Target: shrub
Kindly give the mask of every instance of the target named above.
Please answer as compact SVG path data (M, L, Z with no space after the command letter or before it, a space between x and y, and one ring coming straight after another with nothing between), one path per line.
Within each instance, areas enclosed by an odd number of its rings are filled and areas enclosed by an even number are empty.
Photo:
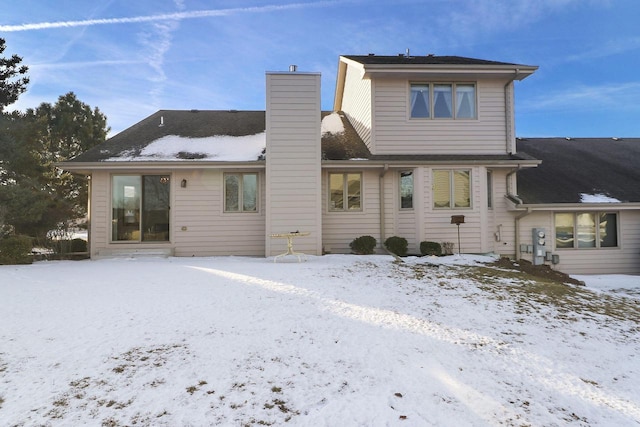
M386 239L385 245L389 251L399 256L404 256L407 254L408 244L407 240L404 237L393 236Z
M442 246L437 242L426 241L422 241L420 244L420 251L422 255L430 255L441 256L442 254Z
M12 235L0 240L0 264L31 264L33 260L31 252L33 246L31 237L22 235Z
M70 252L74 253L77 252L87 252L87 243L88 242L83 239L77 238L75 238L71 240L70 248Z
M374 237L366 235L365 236L361 236L353 240L349 245L353 252L357 254L373 254L377 241Z

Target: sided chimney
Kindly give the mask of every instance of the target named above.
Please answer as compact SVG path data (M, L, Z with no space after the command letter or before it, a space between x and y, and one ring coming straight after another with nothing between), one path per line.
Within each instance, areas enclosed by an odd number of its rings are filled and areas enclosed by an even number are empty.
M310 232L308 236L296 238L294 250L313 255L322 255L321 136L320 73L296 72L296 66L289 66L289 72L267 72L266 77L266 201L265 206L266 232L265 253L267 257L286 252L286 241L282 239L273 239L270 235L298 231L302 233Z

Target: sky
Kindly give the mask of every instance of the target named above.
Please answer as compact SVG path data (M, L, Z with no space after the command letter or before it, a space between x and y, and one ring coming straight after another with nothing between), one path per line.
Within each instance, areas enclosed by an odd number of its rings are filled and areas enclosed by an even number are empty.
M516 84L516 134L522 137L568 136L577 137L640 137L640 28L637 24L640 8L638 0L393 0L286 1L274 0L116 0L93 2L82 0L5 0L0 18L0 37L6 39L5 57L17 53L29 67L30 84L27 91L10 109L24 110L46 103L55 103L59 96L73 91L82 102L98 108L106 115L113 135L161 109L265 110L265 71L285 71L294 63L300 71L322 73L322 109L332 110L339 55L377 54L394 56L409 49L412 55L453 55L538 66L538 72Z

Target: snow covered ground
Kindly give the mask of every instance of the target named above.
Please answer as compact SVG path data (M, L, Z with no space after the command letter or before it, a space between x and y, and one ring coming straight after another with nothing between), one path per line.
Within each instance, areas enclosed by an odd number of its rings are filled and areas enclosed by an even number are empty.
M386 426L640 426L640 277L580 277L589 286L581 287L537 283L519 273L487 267L483 257L408 258L401 264L386 256L332 256L312 257L305 263L278 263L258 258L159 258L42 262L27 266L0 266L0 425L197 426L209 425Z

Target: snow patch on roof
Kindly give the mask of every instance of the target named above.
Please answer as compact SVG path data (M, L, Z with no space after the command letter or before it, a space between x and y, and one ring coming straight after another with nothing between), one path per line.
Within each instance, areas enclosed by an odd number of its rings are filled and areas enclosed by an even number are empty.
M620 203L620 200L610 197L600 193L594 194L581 193L581 203Z
M190 160L213 161L255 161L262 155L266 145L266 132L244 136L229 136L225 135L199 138L182 137L175 135L168 135L153 141L149 144L137 155L131 152L107 159L107 161L167 161Z
M344 133L345 129L342 120L341 115L337 113L331 113L322 119L321 127L322 135L329 134L327 133L335 134L339 134Z

